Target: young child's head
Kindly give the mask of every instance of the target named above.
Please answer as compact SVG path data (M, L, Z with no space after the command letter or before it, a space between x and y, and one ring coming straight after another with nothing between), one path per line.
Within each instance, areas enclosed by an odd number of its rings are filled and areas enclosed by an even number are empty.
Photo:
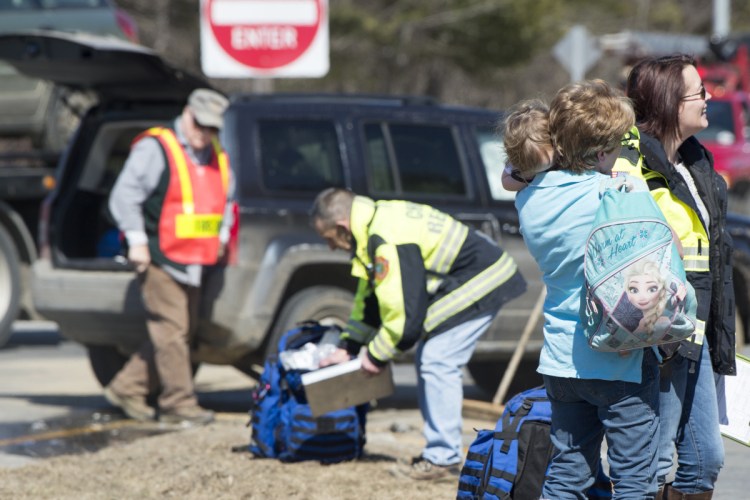
M651 331L655 322L663 314L667 300L667 292L664 279L657 263L650 260L641 260L631 267L625 278L625 291L631 304L643 312L646 331Z
M549 107L539 99L533 99L519 102L510 109L503 123L503 132L505 149L508 161L522 177L530 177L549 168L553 159L553 151L549 129Z
M621 92L613 88L603 80L590 80L567 85L558 92L550 105L549 120L549 128L556 155L556 161L560 167L578 173L595 169L601 171L611 168L618 155L622 138L634 124L635 117L631 103Z

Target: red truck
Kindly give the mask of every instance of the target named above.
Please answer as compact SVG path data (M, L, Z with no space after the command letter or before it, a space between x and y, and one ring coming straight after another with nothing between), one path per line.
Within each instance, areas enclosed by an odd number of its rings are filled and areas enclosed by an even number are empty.
M715 168L725 179L735 199L747 199L746 195L750 194L750 58L748 52L750 39L743 37L733 37L713 45L712 48L717 57L716 61L699 63L698 70L707 89L713 97L707 103L708 128L697 134L697 138L714 154Z
M695 136L714 154L715 168L726 180L731 192L737 196L745 197L750 191L750 94L743 91L725 91L721 89L711 89L708 84L704 83L712 96L707 105L708 127Z

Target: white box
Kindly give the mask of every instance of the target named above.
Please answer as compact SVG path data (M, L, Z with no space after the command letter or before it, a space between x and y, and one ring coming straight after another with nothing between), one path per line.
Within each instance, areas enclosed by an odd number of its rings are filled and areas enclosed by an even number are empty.
M395 390L390 362L378 375L368 374L361 369L361 360L357 358L347 362L323 368L302 374L302 382L304 386L307 399L313 416L317 417L329 412L355 405L363 404L372 400L388 396Z

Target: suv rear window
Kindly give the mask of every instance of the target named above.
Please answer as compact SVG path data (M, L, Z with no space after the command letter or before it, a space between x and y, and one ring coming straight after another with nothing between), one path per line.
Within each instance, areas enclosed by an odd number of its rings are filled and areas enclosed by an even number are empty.
M261 165L264 186L271 190L317 192L327 187L343 185L342 164L339 151L337 134L333 122L322 120L260 120L259 125Z
M371 190L378 193L397 194L430 194L467 195L467 190L461 163L452 129L444 126L401 124L372 123L364 125L364 132L366 143L365 153Z
M474 132L474 134L486 175L492 198L497 201L514 200L515 196L515 192L505 190L502 185L502 174L506 161L506 156L502 137L493 129L486 127L478 127Z

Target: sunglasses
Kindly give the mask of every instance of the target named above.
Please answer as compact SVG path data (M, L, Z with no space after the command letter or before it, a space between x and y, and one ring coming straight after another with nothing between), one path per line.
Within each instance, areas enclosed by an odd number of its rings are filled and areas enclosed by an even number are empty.
M696 93L683 96L680 100L685 100L692 97L699 96L701 100L705 100L706 96L706 91L705 86L701 85L700 91Z

